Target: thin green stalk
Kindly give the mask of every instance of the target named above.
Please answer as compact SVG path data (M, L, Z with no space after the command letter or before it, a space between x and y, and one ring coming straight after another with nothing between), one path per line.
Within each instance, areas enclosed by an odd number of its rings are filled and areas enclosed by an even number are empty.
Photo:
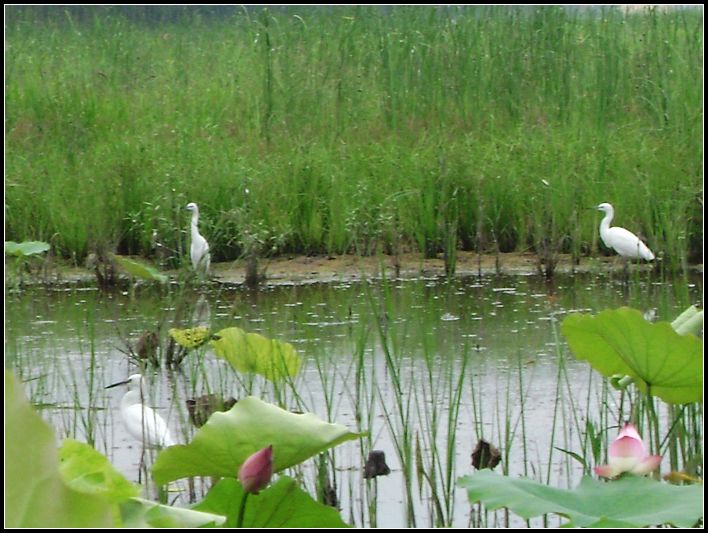
M648 413L649 423L649 427L651 434L651 448L658 454L660 451L660 445L661 441L659 436L660 432L659 424L659 419L655 409L653 396L651 394L651 386L647 384L646 401L646 405Z
M245 514L246 503L250 492L245 492L240 502L237 517L236 524L236 528L242 528Z

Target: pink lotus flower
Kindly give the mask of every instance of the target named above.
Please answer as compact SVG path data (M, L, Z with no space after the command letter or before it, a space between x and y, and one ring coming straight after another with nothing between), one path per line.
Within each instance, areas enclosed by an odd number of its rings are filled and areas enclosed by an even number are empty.
M246 492L256 494L267 486L271 479L273 472L273 457L272 444L251 455L242 465L239 470L239 480Z
M594 471L601 477L613 478L625 472L640 475L646 475L658 467L663 457L656 455L648 455L645 445L633 424L627 422L616 439L610 445L608 453L609 464L595 467Z

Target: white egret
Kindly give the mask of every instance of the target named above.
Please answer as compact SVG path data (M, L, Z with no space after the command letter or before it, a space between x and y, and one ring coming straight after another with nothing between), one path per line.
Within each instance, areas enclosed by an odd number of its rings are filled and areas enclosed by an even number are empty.
M602 240L606 246L615 250L620 256L630 259L643 259L649 261L653 260L655 257L651 250L634 234L626 229L621 227L609 227L614 215L614 210L612 205L608 203L601 203L595 208L606 213L600 224L600 235Z
M207 274L210 266L210 259L209 246L205 238L200 234L198 230L199 210L197 204L193 203L187 204L186 209L192 212L191 225L191 242L190 253L192 264L195 270Z
M120 408L122 418L127 431L134 438L142 443L146 447L167 447L176 444L169 432L168 426L164 419L151 408L143 404L143 393L142 389L143 377L139 374L133 374L126 380L109 385L106 389L122 385L128 385L128 392L122 397Z

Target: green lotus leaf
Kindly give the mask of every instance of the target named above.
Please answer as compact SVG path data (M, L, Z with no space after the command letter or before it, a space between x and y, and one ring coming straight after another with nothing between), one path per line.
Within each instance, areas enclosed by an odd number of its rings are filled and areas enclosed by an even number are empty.
M13 241L5 241L5 255L13 255L19 257L39 254L47 251L51 248L48 243L40 241L26 241L21 243L17 243Z
M120 516L123 527L199 527L207 525L222 525L226 519L222 516L194 511L189 509L164 505L137 497L141 491L140 487L130 482L112 467L108 459L89 445L72 439L65 439L59 451L61 463L60 470L66 484L82 493L100 495L117 505L116 511Z
M668 322L651 323L645 320L639 311L624 307L619 309L603 311L596 316L581 314L572 314L564 319L561 328L575 357L589 362L592 367L607 377L617 374L629 376L642 391L657 396L668 403L684 403L701 401L703 388L702 363L702 340L692 335L679 335Z
M77 491L89 494L101 495L112 502L117 503L140 494L140 487L130 482L111 465L107 458L88 444L71 439L65 439L59 449L60 471L66 484Z
M584 476L578 488L571 490L559 489L547 486L527 478L510 478L485 469L472 475L460 478L457 483L466 489L471 503L481 502L490 510L506 507L523 518L528 519L549 513L554 513L570 519L566 527L643 527L669 524L678 527L692 527L703 517L703 485L678 486L659 482L643 477L627 475L615 481L603 482Z
M703 328L703 311L691 305L672 322L671 324L674 330L681 335L693 334L698 336Z
M313 500L311 496L299 488L293 479L283 475L274 483L256 495L249 495L245 509L242 528L332 528L349 527L341 518L338 512L333 508ZM224 527L236 527L240 504L245 493L241 485L236 479L228 478L222 480L214 486L203 500L194 509L223 515L227 517Z
M164 283L168 281L168 277L162 274L156 269L153 267L140 262L117 255L111 253L111 258L127 273L132 276L150 281L157 281Z
M236 477L240 466L250 455L269 445L273 445L274 472L279 472L343 442L357 438L359 434L350 432L345 426L324 422L312 413L295 414L253 397L239 400L228 412L215 412L196 434L190 444L173 446L164 450L158 455L153 470L154 479L160 485L183 477L198 476Z
M5 528L17 527L86 528L109 527L113 526L113 506L103 497L81 493L67 486L64 482L60 473L54 431L31 407L12 373L5 370Z
M165 505L140 498L131 498L121 504L120 510L124 528L140 528L151 527L170 528L183 527L188 528L221 525L227 520L221 515L190 509Z
M248 333L238 327L230 327L221 330L215 334L220 338L211 342L216 354L230 363L234 369L242 373L257 373L272 381L288 376L295 376L300 368L302 359L291 344L269 339L256 333Z

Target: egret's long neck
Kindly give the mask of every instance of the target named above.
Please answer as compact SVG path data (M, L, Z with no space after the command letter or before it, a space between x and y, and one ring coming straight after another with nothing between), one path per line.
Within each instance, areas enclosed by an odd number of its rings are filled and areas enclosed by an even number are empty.
M138 404L142 403L142 400L140 390L129 390L123 397L121 401L121 407L127 407Z
M601 222L600 227L600 233L602 237L609 230L611 221L612 221L614 215L613 210L608 210L605 215Z
M199 235L198 230L198 224L199 214L198 210L195 209L192 214L191 223L191 233L193 238L195 235Z

